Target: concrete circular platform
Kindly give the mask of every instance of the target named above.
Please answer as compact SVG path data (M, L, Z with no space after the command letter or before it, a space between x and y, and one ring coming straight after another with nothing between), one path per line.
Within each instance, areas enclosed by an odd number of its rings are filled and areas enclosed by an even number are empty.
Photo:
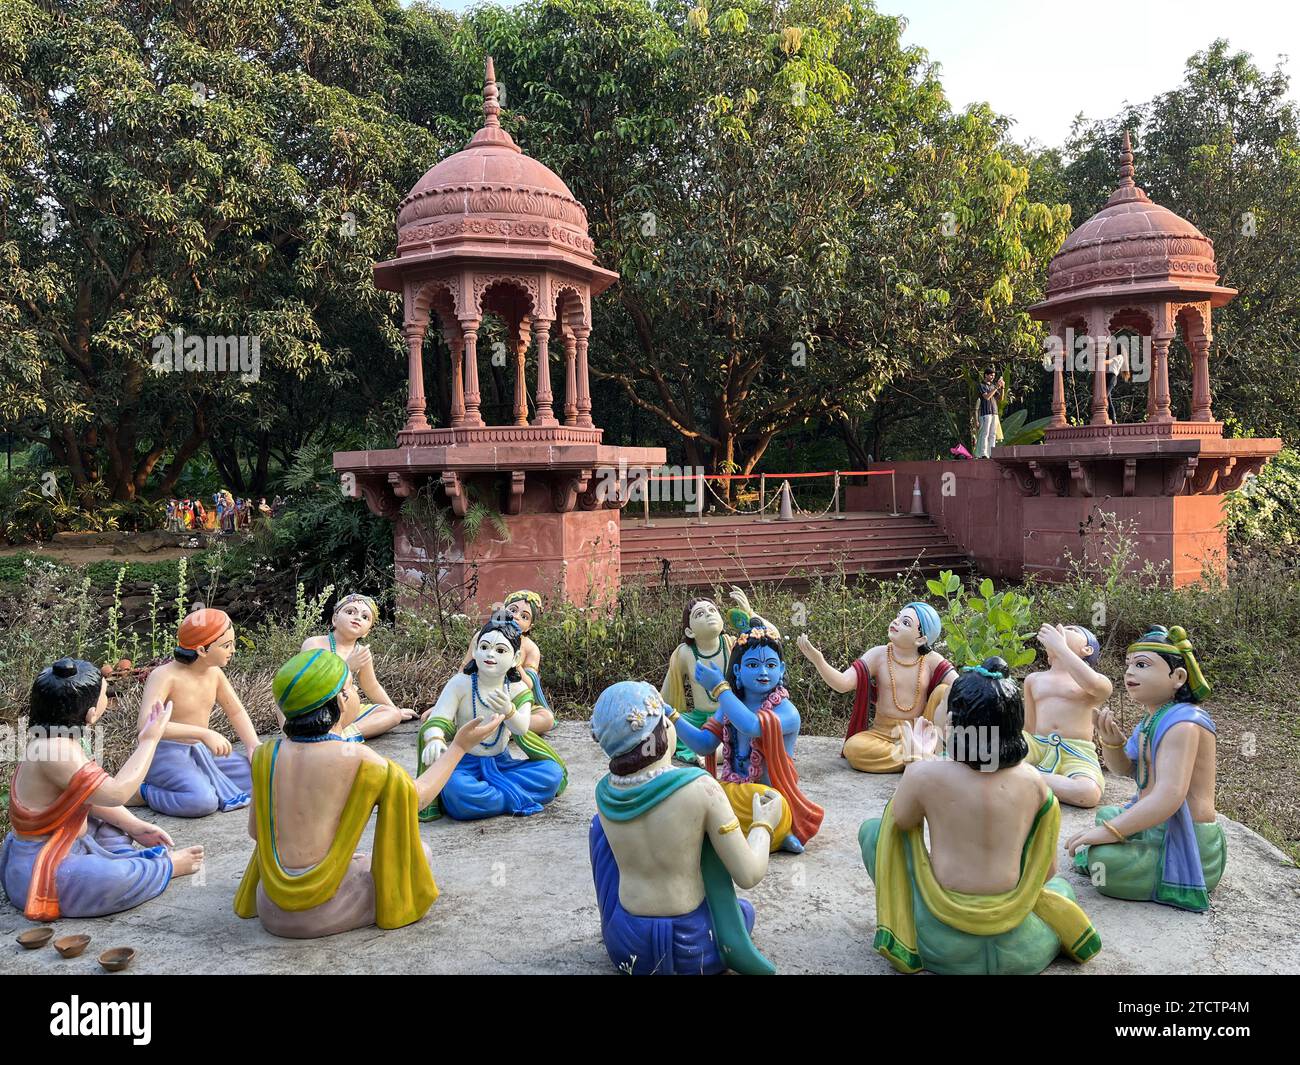
M130 945L140 952L132 972L161 974L450 973L615 974L603 949L587 851L587 830L594 811L594 783L606 768L582 723L562 721L553 736L568 764L571 782L565 794L539 816L467 824L443 821L421 827L442 895L421 922L398 930L365 929L311 942L280 940L233 914L232 899L251 852L245 810L191 821L138 812L166 827L178 844L203 843L207 854L205 874L176 881L157 899L117 917L56 922L58 934L89 933L93 944L81 958L64 961L52 949L24 952L13 938L32 924L10 906L0 906L0 972L31 974L99 974L95 958L103 948ZM1049 973L1120 974L1300 973L1300 873L1279 850L1242 825L1224 820L1230 848L1227 870L1206 915L1102 898L1084 879L1067 872L1103 940L1103 951L1084 967L1058 960ZM807 795L828 810L823 829L802 856L775 854L766 880L746 894L758 908L754 940L782 973L892 974L893 970L869 947L875 930L874 892L856 847L860 821L879 814L899 778L855 774L838 756L838 739L806 736L799 741L798 764ZM414 728L408 725L372 743L376 751L414 769ZM1063 809L1062 839L1093 820L1090 811ZM1130 795L1132 782L1110 777L1105 801L1118 802Z

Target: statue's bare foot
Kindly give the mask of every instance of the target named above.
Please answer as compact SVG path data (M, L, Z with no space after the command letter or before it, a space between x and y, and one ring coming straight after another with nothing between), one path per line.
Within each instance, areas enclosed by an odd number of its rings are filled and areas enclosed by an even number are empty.
M204 857L202 845L189 846L171 851L171 858L173 866L173 877L193 874L202 866Z

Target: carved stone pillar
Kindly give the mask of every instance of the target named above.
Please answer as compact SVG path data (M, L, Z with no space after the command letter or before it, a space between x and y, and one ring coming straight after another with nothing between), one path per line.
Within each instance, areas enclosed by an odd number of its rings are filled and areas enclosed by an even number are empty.
M1173 335L1162 332L1153 335L1152 345L1153 355L1152 382L1148 392L1149 421L1161 423L1173 421L1168 378L1168 354Z
M563 338L566 366L566 389L564 411L564 424L572 426L577 426L578 407L577 402L576 339L571 330L566 328L563 332Z
M581 427L593 427L591 414L592 407L589 387L588 364L588 341L591 329L584 327L574 328L577 377L577 417L576 424Z
M404 428L408 431L429 429L429 424L426 417L426 404L423 379L422 348L424 335L428 322L407 322L404 326L403 331L408 349L408 385L407 420Z
M452 427L458 427L465 423L464 365L463 359L464 345L463 337L457 328L446 330L444 334L451 354L450 361L451 365L452 383L450 415Z
M1096 426L1103 426L1111 424L1108 411L1108 386L1107 375L1108 367L1109 341L1106 315L1102 313L1089 314L1088 321L1091 366L1093 374L1093 385L1090 424Z
M463 425L477 427L484 425L480 410L480 397L477 362L477 348L478 330L481 324L480 319L460 319L464 346L464 375L465 413Z
M537 375L536 410L533 424L539 426L550 426L558 424L553 412L553 397L549 361L549 343L552 320L539 319L533 324L536 337L538 366Z
M1211 389L1208 365L1208 353L1210 339L1206 334L1192 340L1190 344L1193 364L1192 397L1191 421L1213 421Z
M1065 359L1073 354L1065 351L1065 330L1057 323L1053 323L1052 336L1060 340L1062 348L1055 354L1052 369L1053 378L1052 383L1051 420L1049 428L1059 428L1067 425L1064 380L1064 367Z
M513 425L524 426L529 425L528 418L526 382L526 355L529 344L531 327L529 320L526 316L520 322L514 334L515 358L514 417Z

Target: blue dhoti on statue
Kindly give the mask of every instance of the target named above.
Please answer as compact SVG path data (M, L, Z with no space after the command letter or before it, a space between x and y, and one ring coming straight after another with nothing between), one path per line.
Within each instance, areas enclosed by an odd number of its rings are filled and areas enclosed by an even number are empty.
M454 820L473 820L506 814L523 816L537 813L555 798L564 780L564 767L552 761L515 759L505 751L495 756L466 755L456 766L439 796L442 812Z
M251 801L251 770L248 758L241 754L215 757L202 741L191 744L164 740L159 743L141 790L141 795L149 807L159 813L177 817L199 817L246 807Z
M74 842L69 853L57 867L58 902L61 916L71 918L104 916L130 909L161 894L171 879L173 867L165 846L137 849L123 832L91 817L85 833ZM33 867L48 838L23 839L11 832L0 847L0 881L12 904L21 910L27 900Z
M722 957L715 935L707 898L691 913L675 916L642 916L630 914L619 902L620 873L598 816L593 818L589 836L590 855L602 925L603 939L611 961L622 971L635 975L716 975L730 968ZM746 931L752 931L755 918L753 906L746 900L738 900Z

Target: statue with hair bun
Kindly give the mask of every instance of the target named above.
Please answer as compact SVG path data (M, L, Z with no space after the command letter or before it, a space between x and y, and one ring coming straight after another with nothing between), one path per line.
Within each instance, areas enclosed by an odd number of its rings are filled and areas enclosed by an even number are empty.
M172 879L194 873L203 863L203 847L176 848L168 832L135 816L125 806L142 782L174 708L157 701L143 717L136 748L114 776L89 756L88 734L105 714L111 697L101 669L85 661L64 657L41 671L31 689L27 735L8 798L11 830L0 849L0 882L11 902L33 921L105 916L132 908L160 895Z
M948 693L947 756L910 762L882 816L863 822L858 835L864 865L875 884L877 928L873 946L897 971L963 975L1038 974L1062 954L1083 963L1100 951L1101 940L1067 882L1056 875L1061 806L1041 773L1026 760L1023 700L1004 660L995 656L963 671Z
M568 780L564 764L552 747L530 730L534 693L521 676L523 630L509 612L502 608L479 630L474 639L472 660L446 683L435 705L425 712L417 740L418 766L432 765L445 750L448 739L470 720L500 714L505 716L502 723L489 738L474 746L454 770L438 798L420 811L420 820L429 821L445 815L454 820L474 820L502 815L526 816L538 813L562 792ZM526 759L515 759L508 749L512 742L525 753Z
M1153 626L1127 649L1124 683L1127 695L1142 709L1144 715L1127 738L1113 710L1105 709L1099 714L1098 733L1108 768L1135 779L1138 791L1123 807L1105 806L1096 811L1096 827L1073 836L1066 844L1079 872L1089 876L1099 893L1124 900L1149 901L1196 912L1205 911L1226 865L1226 841L1215 808L1217 739L1215 722L1200 704L1212 691L1203 674L1187 632L1180 626Z

